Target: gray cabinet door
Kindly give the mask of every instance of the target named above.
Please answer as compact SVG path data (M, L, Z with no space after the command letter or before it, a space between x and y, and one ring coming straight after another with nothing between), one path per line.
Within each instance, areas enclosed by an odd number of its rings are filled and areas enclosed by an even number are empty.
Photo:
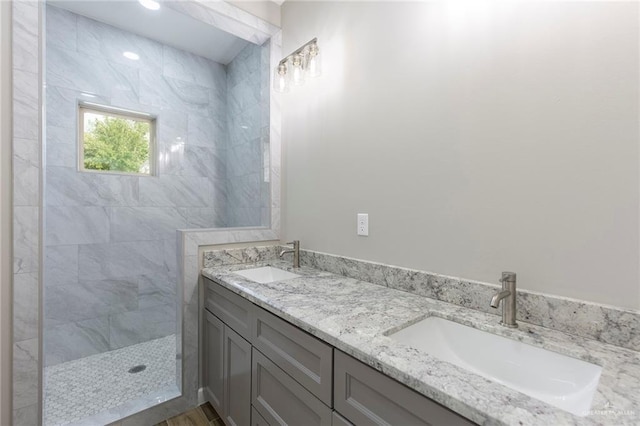
M252 332L252 342L254 346L267 356L272 361L321 400L328 406L332 406L332 380L333 354L332 347L287 322L260 308L256 308Z
M335 411L333 411L332 416L332 426L353 426L353 424L351 423Z
M251 416L251 426L270 426L266 421L258 412L254 407L252 407Z
M222 416L223 410L224 381L223 366L224 324L217 318L205 309L203 345L204 343L203 364L203 385L206 399L210 402L216 411Z
M234 426L249 426L251 421L251 344L225 325L224 336L224 413L223 417L226 424Z
M204 278L205 288L205 307L209 310L235 331L250 342L251 327L255 305L249 301L216 283L207 278Z
M332 410L299 384L254 347L252 355L252 404L261 415L271 426L282 425L301 426L330 426Z
M335 349L334 392L334 408L355 425L438 425L455 426L460 425L469 426L473 423L424 396L412 390L355 359Z

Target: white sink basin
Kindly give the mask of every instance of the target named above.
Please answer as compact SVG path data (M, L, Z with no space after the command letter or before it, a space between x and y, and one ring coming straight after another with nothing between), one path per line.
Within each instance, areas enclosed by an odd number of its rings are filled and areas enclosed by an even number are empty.
M388 336L392 339L425 352L435 357L507 386L578 416L585 416L590 408L594 394L598 384L602 368L593 364L486 332L437 317L429 317Z
M266 266L267 267L262 267L234 272L234 273L259 283L268 283L301 277L299 275L277 268Z

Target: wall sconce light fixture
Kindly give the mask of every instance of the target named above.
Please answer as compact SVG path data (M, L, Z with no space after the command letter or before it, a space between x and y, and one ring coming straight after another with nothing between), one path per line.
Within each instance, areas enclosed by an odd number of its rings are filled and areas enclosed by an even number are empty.
M307 76L313 78L321 76L321 66L317 42L317 38L314 38L286 57L281 60L276 68L274 76L274 90L280 93L288 92L290 84L297 85L303 85Z

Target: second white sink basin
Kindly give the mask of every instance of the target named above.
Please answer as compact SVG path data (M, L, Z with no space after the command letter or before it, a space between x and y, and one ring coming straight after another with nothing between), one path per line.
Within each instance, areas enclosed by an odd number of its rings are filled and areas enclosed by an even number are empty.
M299 275L277 268L266 266L267 267L262 267L233 272L234 273L259 283L267 283L301 277Z
M590 408L598 383L602 368L590 363L486 332L437 317L432 316L390 335L391 339L423 351L435 357L512 388L530 396L548 403L578 416L585 416Z

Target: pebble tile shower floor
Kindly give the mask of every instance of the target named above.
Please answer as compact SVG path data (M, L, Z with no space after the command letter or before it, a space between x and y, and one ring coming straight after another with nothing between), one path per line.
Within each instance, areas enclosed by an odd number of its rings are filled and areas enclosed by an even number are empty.
M85 424L82 420L145 396L175 386L176 376L176 335L171 335L166 337L99 354L45 368L44 376L45 390L44 424L48 426L58 425ZM131 368L145 364L145 369L136 373L128 373Z

